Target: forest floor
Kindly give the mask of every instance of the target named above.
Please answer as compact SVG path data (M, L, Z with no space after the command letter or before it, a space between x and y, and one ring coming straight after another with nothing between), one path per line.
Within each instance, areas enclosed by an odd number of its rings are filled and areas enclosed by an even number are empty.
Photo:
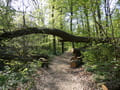
M52 60L51 65L50 63L49 69L42 69L42 73L40 68L37 73L38 75L38 77L35 77L35 89L33 90L101 90L99 89L98 89L96 84L93 80L92 78L92 74L90 72L86 72L83 67L78 68L74 69L70 68L70 59L72 56L73 55L69 52L64 53L63 55L59 56L55 56Z

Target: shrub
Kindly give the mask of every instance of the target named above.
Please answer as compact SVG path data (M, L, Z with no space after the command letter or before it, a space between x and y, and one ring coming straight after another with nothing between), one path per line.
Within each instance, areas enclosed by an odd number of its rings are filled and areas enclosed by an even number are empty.
M40 61L36 61L36 60L32 62L29 62L25 63L25 64L19 61L14 61L14 60L9 63L6 63L5 70L3 71L1 71L0 76L0 89L5 90L7 90L11 88L15 88L19 85L23 85L28 83L29 81L29 84L33 83L34 81L32 77L33 75L37 75L35 73L37 69L37 68L41 67L41 63L42 64ZM28 86L25 88L29 88ZM31 85L30 86L31 88Z
M120 69L120 64L119 60L116 60L115 55L115 47L113 45L109 44L103 44L99 43L101 44L93 45L84 52L83 53L84 57L83 61L87 64L85 64L86 70L93 72L96 76L96 80L100 81L101 79L101 81L106 80L113 80L120 77L120 71L119 73Z

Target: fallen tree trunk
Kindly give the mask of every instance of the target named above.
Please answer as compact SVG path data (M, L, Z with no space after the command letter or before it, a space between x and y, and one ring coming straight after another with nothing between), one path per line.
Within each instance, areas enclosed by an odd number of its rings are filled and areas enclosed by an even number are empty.
M19 37L24 35L33 34L40 34L38 33L45 34L49 34L57 36L61 38L63 39L61 41L65 42L69 41L70 42L87 42L87 43L92 41L107 42L111 41L113 39L110 38L102 39L90 37L85 37L75 36L70 34L58 29L43 28L36 28L32 27L34 28L26 28L10 32L7 32L0 35L0 41L8 39L13 39L11 38Z

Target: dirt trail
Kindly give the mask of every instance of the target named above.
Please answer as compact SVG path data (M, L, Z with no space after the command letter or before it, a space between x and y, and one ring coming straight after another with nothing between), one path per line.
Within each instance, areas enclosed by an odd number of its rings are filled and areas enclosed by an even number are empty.
M36 81L36 89L34 90L100 90L96 88L96 84L95 83L92 79L92 74L88 72L84 71L84 69L82 68L75 69L71 69L69 64L70 60L71 56L72 57L71 53L68 53L68 52L64 54L63 55L54 57L51 66L50 64L50 69L46 70L43 70L42 74L41 71L38 71L39 76L37 77L35 81Z

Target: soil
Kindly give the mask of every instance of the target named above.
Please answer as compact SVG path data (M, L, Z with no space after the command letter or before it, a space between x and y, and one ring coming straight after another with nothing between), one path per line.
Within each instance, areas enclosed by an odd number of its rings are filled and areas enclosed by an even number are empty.
M63 55L59 56L55 56L52 60L51 65L50 63L49 69L41 69L37 72L38 76L36 77L35 78L35 86L34 90L99 90L101 89L97 88L97 84L93 81L92 74L89 72L85 71L83 67L81 67L74 69L70 68L70 59L72 56L73 55L69 52L64 53Z

